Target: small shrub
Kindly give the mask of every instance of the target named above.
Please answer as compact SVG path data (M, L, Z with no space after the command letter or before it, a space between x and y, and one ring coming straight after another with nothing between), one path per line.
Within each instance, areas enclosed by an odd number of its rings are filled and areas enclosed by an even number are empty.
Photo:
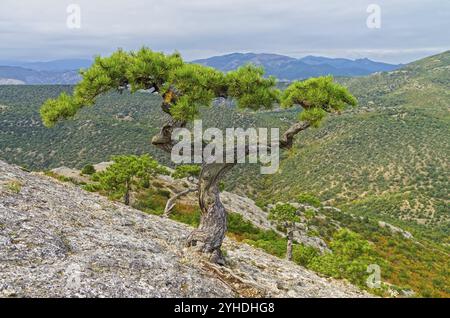
M312 209L308 209L308 210L304 212L305 217L309 220L313 219L315 217L315 213Z
M307 267L312 262L315 257L319 256L319 254L318 250L310 246L306 246L299 244L295 244L293 250L293 261L302 266Z
M12 192L16 193L20 193L21 190L23 185L22 184L20 181L16 180L11 180L7 185L7 189Z
M252 222L249 221L244 219L241 214L233 213L229 213L227 223L228 221L228 229L231 233L240 234L256 234L261 230L254 226Z
M82 169L81 173L84 175L92 175L97 172L96 171L96 170L92 164L89 164L85 165Z
M83 188L83 189L89 192L96 192L100 190L100 186L97 184L87 184L81 187Z
M331 242L330 247L333 253L329 253L313 258L308 267L313 270L328 276L340 279L345 278L351 282L359 286L364 287L367 276L366 269L369 264L375 264L384 265L384 261L376 256L370 244L359 235L347 229L342 229L335 233Z
M170 190L164 189L159 188L156 190L157 194L166 198L170 198L171 194Z
M320 207L321 205L321 201L315 196L311 194L307 193L303 193L298 196L298 202L301 203L310 205L314 207Z

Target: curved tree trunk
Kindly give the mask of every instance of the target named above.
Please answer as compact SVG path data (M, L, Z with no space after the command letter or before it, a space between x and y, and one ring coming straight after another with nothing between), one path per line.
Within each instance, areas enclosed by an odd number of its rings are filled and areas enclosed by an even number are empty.
M202 252L211 254L210 261L220 264L225 263L222 253L220 249L227 230L227 213L220 199L219 183L225 173L231 169L235 164L227 163L214 163L212 164L203 164L202 170L199 179L199 203L201 211L201 218L199 227L190 234L187 240L187 246L194 246L198 250ZM295 135L311 126L309 122L300 122L292 125L280 138L280 148L288 149L292 147ZM292 258L292 237L291 244L291 248L288 257ZM247 148L244 155L248 154L249 149ZM236 149L235 150L235 156L237 156Z
M201 211L201 217L199 227L190 234L187 239L186 245L206 254L210 254L210 261L220 264L224 264L224 260L223 255L220 249L227 230L227 215L224 207L220 200L219 182L224 174L232 168L235 164L221 163L216 163L208 164L204 163L198 181L198 194L199 204ZM163 126L159 133L152 138L152 144L169 153L174 145L174 141L170 137L175 128L185 127L186 122L171 120Z
M199 251L210 255L210 261L220 264L224 264L224 260L223 255L220 249L227 230L227 213L220 199L219 183L223 175L232 168L235 164L225 163L216 163L208 164L204 163L200 174L198 186L198 195L201 212L201 218L199 227L190 234L187 239L187 246L194 247ZM175 128L181 128L186 126L186 121L179 121L172 119L163 126L159 133L152 138L152 144L169 153L174 145L174 141L171 138L172 133ZM306 129L310 126L309 122L294 123L281 137L280 142L280 148L292 148L294 136L301 131ZM172 95L167 93L163 96L162 110L169 115L171 115L170 110L171 104L176 100L177 94L175 90Z
M224 264L224 260L223 255L220 249L227 230L227 213L220 199L219 183L223 175L232 168L235 164L204 164L199 178L199 191L198 195L201 212L201 218L199 227L190 234L187 240L187 246L195 247L200 252L211 254L210 261L220 264Z
M299 122L295 123L291 126L285 132L280 138L280 148L285 149L290 149L293 145L295 135L296 135L300 132L310 127L310 123L306 121L301 121L303 122Z
M198 190L197 188L190 188L176 194L173 196L167 201L163 215L165 217L169 217L170 213L171 210L175 207L176 203L176 202L179 198L188 194L192 192L194 192Z

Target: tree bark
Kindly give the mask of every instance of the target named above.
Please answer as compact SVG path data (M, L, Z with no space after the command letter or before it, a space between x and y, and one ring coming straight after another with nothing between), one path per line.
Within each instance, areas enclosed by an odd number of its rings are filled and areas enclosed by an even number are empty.
M201 211L201 218L199 227L190 234L187 240L187 246L194 247L200 252L210 254L210 260L215 263L222 264L226 262L220 249L227 230L227 213L220 199L219 183L223 175L232 168L235 164L225 164L214 163L212 164L204 164L201 171L199 179L199 203Z
M293 145L294 137L300 132L310 127L310 123L306 121L301 121L303 122L297 122L295 123L288 129L286 131L280 138L280 148L286 149L290 149Z
M294 230L291 228L289 228L287 234L287 246L286 255L286 259L290 261L292 260L292 256L293 242L293 236Z
M130 205L130 188L129 181L126 181L125 188L124 200L124 204L128 206Z

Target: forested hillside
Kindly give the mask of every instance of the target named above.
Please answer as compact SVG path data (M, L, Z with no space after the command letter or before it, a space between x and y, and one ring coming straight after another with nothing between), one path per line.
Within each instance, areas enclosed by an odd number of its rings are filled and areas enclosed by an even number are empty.
M359 108L331 118L321 127L299 136L297 147L285 156L279 173L262 179L253 173L253 166L236 167L226 182L229 189L240 189L263 204L283 199L291 199L302 192L313 192L324 201L347 209L353 213L386 217L394 221L403 220L408 225L428 225L441 230L438 237L448 237L449 212L448 207L449 179L448 158L450 153L448 108L450 104L449 81L450 53L446 52L411 64L400 70L362 78L340 79L359 98ZM71 86L2 86L0 90L0 157L10 162L20 164L33 169L47 169L59 166L81 167L88 163L105 162L112 154L129 153L150 153L166 164L168 158L150 145L149 138L155 133L164 117L157 106L160 97L143 93L132 95L115 93L103 96L95 107L84 109L74 121L65 122L52 129L42 127L38 112L39 106L48 98L57 96L62 90L71 91ZM264 127L278 126L284 128L293 120L299 110L269 112L257 114L237 112L226 101L205 112L205 124L220 127L246 127L250 125Z
M341 207L355 214L387 218L408 226L427 225L435 230L440 229L440 237L448 242L450 213L449 209L450 175L449 165L450 149L450 118L449 114L450 98L450 51L411 64L401 70L377 74L367 77L340 80L359 98L360 108L329 119L321 128L307 132L298 139L298 147L286 156L279 174L266 178L258 194L259 199L271 201L293 197L304 191L315 193L323 200Z
M42 125L38 109L46 99L54 97L65 91L70 92L73 86L0 86L0 157L12 163L16 163L35 170L47 169L65 165L69 167L81 167L86 164L106 161L111 155L125 153L149 153L169 165L168 156L163 154L150 144L150 137L157 132L165 118L160 109L160 97L146 93L113 93L100 97L95 107L84 108L73 121L66 121L51 129L46 128ZM229 102L223 102L204 112L203 121L205 127L267 127L279 125L279 119L269 113L255 114L235 111ZM293 117L295 112L285 111L289 116Z

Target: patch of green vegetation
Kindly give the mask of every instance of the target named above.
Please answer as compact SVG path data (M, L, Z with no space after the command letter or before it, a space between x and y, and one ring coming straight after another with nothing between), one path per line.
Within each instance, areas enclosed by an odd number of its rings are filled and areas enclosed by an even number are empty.
M365 287L367 278L367 269L370 264L376 264L385 267L384 260L375 253L375 251L368 241L364 239L359 235L347 229L341 229L334 234L329 245L333 253L327 253L312 259L308 266L311 269L328 276L340 279L344 278L361 287Z
M88 164L86 165L82 168L81 173L84 175L94 175L92 174L96 173L95 167L91 164Z
M283 156L279 173L264 177L260 183L252 183L253 192L242 187L247 194L266 204L281 201L294 201L304 192L313 193L323 202L339 207L352 214L365 215L392 220L404 227L413 227L418 235L425 232L427 237L438 242L448 242L450 223L450 211L448 203L450 190L450 171L448 167L450 152L450 116L448 110L450 103L450 73L448 69L450 62L450 51L421 60L396 71L363 77L339 80L358 98L360 108L330 118L318 129L305 131L298 139L294 149Z
M19 180L11 180L13 181L9 181L6 185L6 187L8 190L17 194L20 193L21 190L23 185Z
M363 217L343 212L339 213L333 210L321 209L322 217L315 217L308 221L308 227L316 229L320 237L329 243L330 247L336 233L341 228L347 229L357 234L362 239L370 242L371 249L378 259L375 263L381 267L381 281L390 283L392 288L397 288L401 290L410 289L415 292L416 296L449 297L450 279L448 265L450 261L449 248L433 241L422 238L406 238L400 233L395 233L385 227L380 227L376 217L367 216ZM332 268L326 270L331 272Z
M312 194L308 193L301 193L298 197L297 199L299 203L306 204L307 204L314 207L319 207L321 206L321 202L319 198L318 198Z
M77 180L71 177L69 177L63 176L53 172L54 171L45 171L44 174L48 176L58 180L62 182L73 183L71 184L78 185L87 186L84 182L80 182Z

